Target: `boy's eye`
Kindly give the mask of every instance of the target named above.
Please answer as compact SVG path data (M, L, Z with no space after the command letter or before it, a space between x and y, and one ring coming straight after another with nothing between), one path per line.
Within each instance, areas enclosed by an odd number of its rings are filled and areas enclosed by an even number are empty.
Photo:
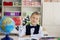
M39 20L39 18L36 18L36 20Z
M35 19L38 20L38 18Z
M34 19L35 19L35 17L31 17Z

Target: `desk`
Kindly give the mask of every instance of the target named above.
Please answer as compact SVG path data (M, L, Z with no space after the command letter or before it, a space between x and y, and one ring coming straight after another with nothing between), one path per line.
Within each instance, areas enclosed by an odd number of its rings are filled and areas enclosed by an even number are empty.
M47 36L45 37L40 38L43 40L58 40L59 37Z
M39 40L57 40L59 37L47 36L43 37ZM15 35L11 35L9 36L15 40L19 40L19 36ZM1 38L2 38L6 35L0 35L0 39L1 40ZM31 38L26 38L24 39L26 40L26 39L31 40Z
M43 37L42 36L40 40L58 40L59 37L47 36ZM20 38L20 40L32 40L32 38ZM35 39L34 37L33 39ZM38 38L37 40L39 40Z

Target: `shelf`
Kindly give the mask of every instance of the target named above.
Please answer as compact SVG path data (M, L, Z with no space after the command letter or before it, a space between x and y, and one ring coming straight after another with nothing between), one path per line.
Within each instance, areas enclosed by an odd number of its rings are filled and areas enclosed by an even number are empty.
M3 11L6 12L22 12L20 11Z
M40 6L3 6L6 7L42 7Z
M19 17L21 16L10 15L12 16L5 15L3 16L12 17Z
M17 2L3 2L3 6L12 7L21 7L21 3Z
M42 6L21 6L24 7L39 7L40 8Z
M7 15L3 15L9 17L14 17L16 15L9 15L11 16ZM21 15L17 16L15 17L21 17L19 16Z
M20 6L3 6L6 7L22 7Z
M12 6L15 7L21 7L21 5L19 6Z
M7 16L21 16L21 12L17 11L13 12L4 12L4 15Z

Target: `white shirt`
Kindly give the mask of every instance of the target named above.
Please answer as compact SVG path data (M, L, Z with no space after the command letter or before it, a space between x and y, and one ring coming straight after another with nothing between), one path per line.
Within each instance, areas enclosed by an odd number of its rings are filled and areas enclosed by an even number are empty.
M39 39L39 38L43 37L44 34L42 30L42 27L40 25L39 33L37 34L32 34L32 31L31 32L31 38ZM26 26L20 26L19 31L19 35L21 38L24 34L25 36L26 30ZM36 30L32 28L31 30L32 30Z

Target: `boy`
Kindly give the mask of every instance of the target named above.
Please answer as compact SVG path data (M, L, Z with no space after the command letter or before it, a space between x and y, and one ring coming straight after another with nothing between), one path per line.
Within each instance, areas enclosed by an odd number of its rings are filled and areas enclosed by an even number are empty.
M31 16L30 17L30 24L27 25L23 27L21 25L20 31L19 35L20 33L20 37L24 38L29 37L33 38L35 40L36 38L36 40L43 36L42 27L38 24L41 16L41 14L37 12L33 12Z

